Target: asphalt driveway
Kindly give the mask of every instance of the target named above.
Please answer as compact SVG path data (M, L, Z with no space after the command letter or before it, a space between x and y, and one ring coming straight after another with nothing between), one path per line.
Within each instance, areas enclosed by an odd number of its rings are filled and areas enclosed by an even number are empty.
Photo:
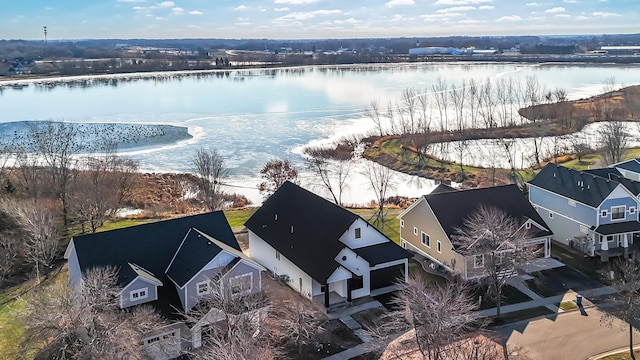
M565 266L557 268L539 271L531 274L538 282L548 289L554 294L560 294L565 292L568 290L581 291L596 288L603 286L604 285L588 277L582 273L568 266Z

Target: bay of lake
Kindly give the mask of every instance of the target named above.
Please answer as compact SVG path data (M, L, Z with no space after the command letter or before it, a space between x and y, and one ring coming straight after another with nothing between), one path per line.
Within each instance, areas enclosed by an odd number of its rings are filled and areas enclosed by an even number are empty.
M245 194L257 204L261 200L255 187L259 180L259 169L271 158L289 158L300 170L305 166L300 152L305 145L326 143L350 134L361 134L373 129L373 124L363 113L373 99L383 104L397 101L405 88L429 91L442 78L451 87L459 86L464 80L474 79L478 82L506 77L521 81L532 75L547 89L565 88L571 99L587 97L602 91L605 80L614 78L619 85L640 84L640 66L622 65L463 63L316 66L291 68L238 70L217 72L104 76L22 81L6 84L0 91L0 122L47 119L83 123L147 123L186 126L195 138L180 143L128 150L122 154L139 160L143 172L193 172L190 160L195 150L200 147L217 149L226 159L231 172L229 190ZM427 193L434 183L398 173L396 194L411 196ZM352 203L364 203L373 198L360 171L356 169L345 201ZM302 185L311 186L313 176L302 170Z

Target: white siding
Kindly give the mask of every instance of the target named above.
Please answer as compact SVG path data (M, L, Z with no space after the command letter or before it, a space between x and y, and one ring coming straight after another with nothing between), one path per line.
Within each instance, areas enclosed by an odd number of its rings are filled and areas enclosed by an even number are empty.
M68 264L69 278L69 282L72 287L81 283L82 277L81 268L80 270L79 261L75 249L75 247L71 247L68 256Z
M354 249L367 246L383 243L389 240L372 226L367 222L360 218L359 217L339 239L339 240L350 248ZM360 227L361 237L357 239L355 237L355 229Z
M363 277L363 288L352 291L352 298L357 298L370 295L370 266L368 262L362 258L357 256L357 254L348 248L344 248L336 257L335 260L347 269L357 275ZM346 256L346 260L342 259Z
M253 232L249 230L249 249L251 258L260 264L268 270L278 275L287 275L289 279L288 285L306 297L310 298L315 295L320 294L319 287L313 286L313 279L283 255L280 255L280 260L276 259L276 250L268 244Z

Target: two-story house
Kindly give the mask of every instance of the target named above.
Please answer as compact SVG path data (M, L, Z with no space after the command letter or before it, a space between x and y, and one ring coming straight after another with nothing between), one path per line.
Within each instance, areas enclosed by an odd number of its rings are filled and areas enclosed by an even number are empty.
M399 215L400 225L401 246L424 256L451 271L459 273L467 280L484 276L483 254L463 254L467 250L456 248L455 239L458 229L463 229L465 219L481 207L492 207L500 210L516 220L526 230L529 237L525 244L541 249L535 256L550 257L551 233L549 227L533 208L525 196L515 184L485 188L481 188L458 191L448 189L421 197Z
M285 182L244 225L248 228L250 256L273 273L287 280L288 285L304 296L322 303L329 310L333 304L350 302L354 299L392 291L397 281L406 281L409 253L393 242L361 217L314 194L290 182Z
M64 255L68 262L70 282L72 286L81 281L83 272L95 267L114 267L118 270L117 281L120 289L115 300L122 309L142 304L151 304L165 317L174 321L171 325L149 334L144 340L151 346L159 339L173 343L156 358L169 358L177 356L187 347L196 348L201 344L200 324L194 329L188 328L182 320L181 312L186 313L213 290L213 286L219 286L232 297L261 292L261 272L264 268L244 254L241 250L223 212L214 212L73 237Z
M632 180L619 176L617 169L600 169L589 171L578 171L554 164L547 164L529 183L529 199L539 213L549 225L554 234L553 240L578 249L590 256L599 255L604 262L610 257L631 254L630 248L640 231L640 224L637 213L640 202L637 197L640 192L640 184Z

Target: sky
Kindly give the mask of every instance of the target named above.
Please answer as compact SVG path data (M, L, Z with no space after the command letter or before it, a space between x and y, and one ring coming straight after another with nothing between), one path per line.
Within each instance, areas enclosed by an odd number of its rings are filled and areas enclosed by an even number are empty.
M45 25L49 40L99 38L256 38L289 39L403 37L510 35L556 35L640 33L640 0L249 0L239 1L217 0L31 0L27 1L4 1L0 10L0 39L42 39Z

